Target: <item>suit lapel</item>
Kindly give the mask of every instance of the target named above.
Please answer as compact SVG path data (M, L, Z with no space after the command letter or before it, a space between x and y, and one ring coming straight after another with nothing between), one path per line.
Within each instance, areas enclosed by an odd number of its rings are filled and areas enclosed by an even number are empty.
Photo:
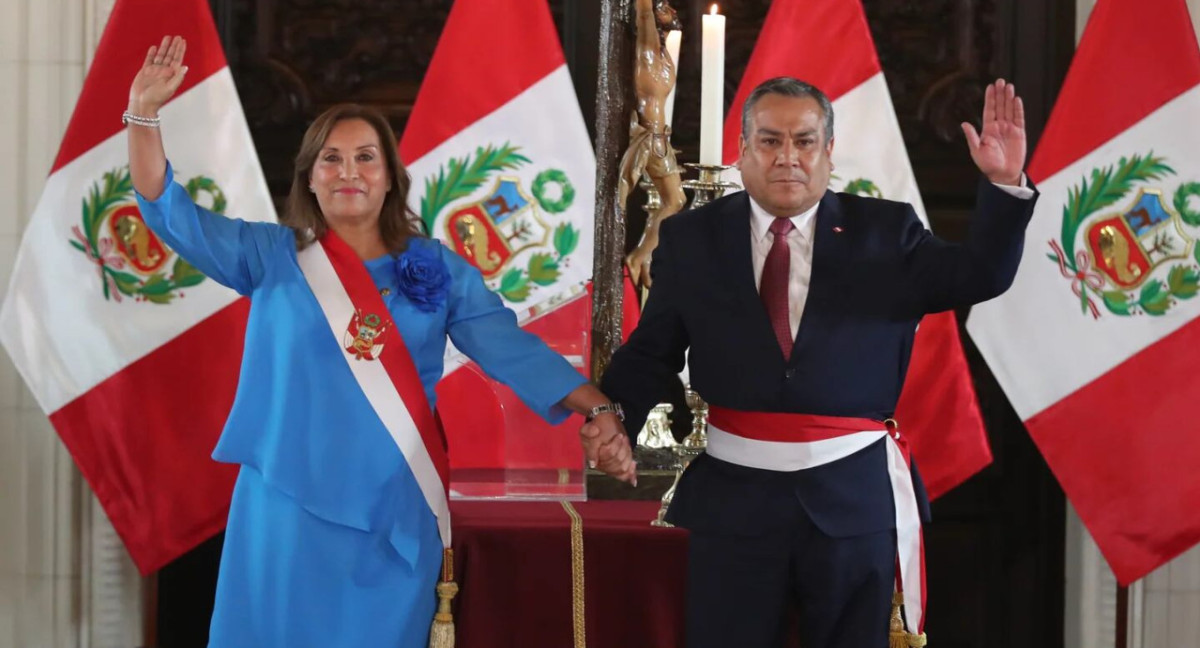
M757 302L757 291L754 278L751 245L750 208L748 196L743 192L724 205L714 224L715 248L721 252L721 274L728 279L737 299L753 298Z
M795 364L801 353L802 345L815 327L830 326L833 314L822 305L835 297L839 285L838 278L848 259L848 238L844 231L843 216L839 199L835 193L827 190L817 210L814 236L812 270L808 296L794 344L790 364ZM763 337L771 342L770 347L775 350L777 359L782 360L783 355L774 342L774 333L756 285L752 260L749 197L743 192L724 207L716 220L713 233L716 238L714 247L722 256L720 265L722 274L729 279L735 295L747 317L752 328L750 335Z
M715 223L714 231L715 241L714 249L719 250L722 257L720 265L721 273L730 283L740 311L746 314L753 336L764 336L773 342L774 334L764 306L759 296L754 274L751 244L752 237L750 224L751 212L749 197L745 192L741 192L724 206ZM782 361L782 352L778 350L778 345L772 342L771 347L778 351L778 357Z
M834 315L830 309L824 307L835 295L839 287L838 277L848 261L848 236L844 230L843 216L840 201L835 193L827 190L818 207L814 232L812 268L808 294L793 348L790 364L794 364L800 356L803 342L812 334L814 327L829 327L833 323L828 319Z

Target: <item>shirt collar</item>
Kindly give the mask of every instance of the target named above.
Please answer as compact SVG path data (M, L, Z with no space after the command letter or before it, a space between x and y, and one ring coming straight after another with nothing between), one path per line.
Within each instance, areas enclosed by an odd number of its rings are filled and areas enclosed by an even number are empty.
M753 240L760 243L769 232L769 227L776 217L770 214L752 198L750 198L751 214L751 229ZM802 213L790 218L797 231L806 239L810 236L811 229L809 225L813 222L815 214L820 204L819 200L814 206Z

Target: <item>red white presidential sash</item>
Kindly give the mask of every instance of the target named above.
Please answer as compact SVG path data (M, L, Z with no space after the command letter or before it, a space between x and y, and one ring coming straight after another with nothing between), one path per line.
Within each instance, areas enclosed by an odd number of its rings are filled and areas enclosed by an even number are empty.
M395 329L388 310L363 263L349 246L330 231L318 242L297 253L298 263L327 320L331 331L343 352L343 357L363 392L390 434L412 471L428 505L436 517L443 546L451 547L448 499L448 461L444 445L413 360L403 340Z
M923 631L923 614L926 597L921 522L911 472L911 454L894 421L882 422L868 419L783 413L746 412L717 407L710 407L706 452L715 458L748 467L789 472L817 467L846 457L884 438L890 439L887 445L888 469L895 503L898 560L897 589L904 593L904 613L907 631L915 635Z

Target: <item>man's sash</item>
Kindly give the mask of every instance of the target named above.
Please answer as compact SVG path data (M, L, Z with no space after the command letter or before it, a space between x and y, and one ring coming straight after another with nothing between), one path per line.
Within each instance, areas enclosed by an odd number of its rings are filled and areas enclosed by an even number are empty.
M355 379L407 462L430 509L436 516L441 539L445 548L452 546L448 502L448 461L444 446L412 357L392 321L388 310L365 266L349 246L330 230L320 241L297 253L298 263L325 316L345 360Z
M886 437L888 468L895 503L898 559L897 589L903 593L906 626L909 633L919 635L923 630L923 611L926 598L921 521L911 474L911 454L894 420L881 422L870 419L783 413L746 412L717 407L710 407L706 452L715 458L739 465L768 470L788 472L813 468L844 458Z

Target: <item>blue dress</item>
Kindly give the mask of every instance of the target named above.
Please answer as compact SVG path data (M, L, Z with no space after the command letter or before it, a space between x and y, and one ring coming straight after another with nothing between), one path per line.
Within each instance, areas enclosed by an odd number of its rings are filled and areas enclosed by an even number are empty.
M241 465L228 520L209 640L212 648L271 647L425 647L436 603L434 588L443 552L435 520L404 458L357 385L324 316L297 263L294 231L277 224L229 219L196 206L168 166L164 193L154 202L137 197L146 225L177 253L214 280L252 299L237 395L213 458ZM540 340L517 327L515 315L487 288L477 269L434 240L412 239L410 246L424 246L445 263L451 277L447 298L433 313L418 309L397 286L394 257L389 256L364 262L377 286L390 292L384 299L415 364L431 407L436 401L435 386L442 374L446 337L548 421L560 422L570 413L557 404L586 379Z

